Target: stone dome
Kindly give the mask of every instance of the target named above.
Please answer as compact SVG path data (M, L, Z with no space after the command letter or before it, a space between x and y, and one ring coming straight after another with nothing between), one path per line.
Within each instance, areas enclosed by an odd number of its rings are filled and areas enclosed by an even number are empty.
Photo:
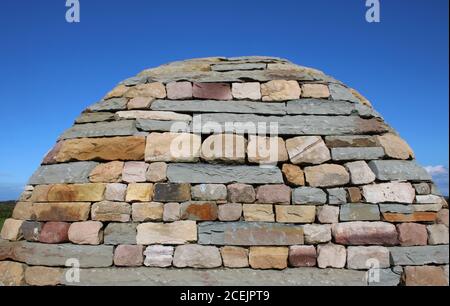
M215 57L176 62L145 71L120 83L100 101L87 108L61 136L30 179L13 212L1 230L0 251L0 283L7 285L113 285L117 284L172 285L381 285L448 284L448 208L427 172L417 164L412 149L382 118L360 93L318 70L295 65L282 58L256 56L229 58ZM79 278L73 277L73 268L81 267Z

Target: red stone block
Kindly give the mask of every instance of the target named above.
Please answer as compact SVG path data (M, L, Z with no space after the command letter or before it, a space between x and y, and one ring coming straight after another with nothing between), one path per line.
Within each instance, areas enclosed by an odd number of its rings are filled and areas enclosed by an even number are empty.
M232 100L232 96L231 89L230 85L225 83L194 83L193 88L193 94L194 98L206 99L223 100Z
M43 243L47 243L52 244L68 242L69 241L68 234L69 226L70 228L70 223L64 222L48 222L43 225L41 232L39 236L39 241Z
M401 246L414 246L427 245L427 240L428 238L426 226L421 224L413 223L404 223L397 225L397 229L399 236L398 235L399 242Z
M312 267L316 265L317 259L317 254L316 250L314 246L291 246L289 249L289 262L290 266L295 267Z

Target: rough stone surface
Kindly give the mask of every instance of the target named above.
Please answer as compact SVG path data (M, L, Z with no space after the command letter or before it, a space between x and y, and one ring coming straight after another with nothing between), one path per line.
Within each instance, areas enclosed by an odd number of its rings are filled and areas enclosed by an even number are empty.
M372 278L368 277L368 285L371 286L397 286L400 284L401 278L403 271L402 267L393 267L391 270L390 268L380 269L372 268L372 269L368 271L369 276L372 275L376 276L377 274L380 278L376 277Z
M191 99L193 96L193 91L192 84L189 82L171 82L166 85L167 95L169 99L177 100L182 99Z
M122 121L101 122L81 124L74 125L73 127L65 131L60 137L61 140L68 139L72 139L86 137L98 137L121 136L127 136L134 135L137 131L134 120L120 120ZM72 141L72 145L74 144Z
M279 162L288 161L288 154L286 149L284 140L279 137L267 137L261 136L249 135L249 140L247 150L248 160L250 163L269 164L276 164Z
M287 268L288 254L289 249L286 247L250 247L249 258L249 262L250 266L254 269L277 269L281 270Z
M223 265L228 268L245 268L249 266L249 258L248 260L249 253L248 249L240 247L226 246L220 249L221 254L223 262Z
M397 225L398 236L399 242L401 246L421 246L427 245L427 240L428 238L426 226L422 224L412 223L403 223Z
M303 230L301 226L272 223L256 222L203 222L198 224L199 237L198 244L204 244L246 246L252 246L259 245L263 246L280 245L278 246L303 244Z
M185 121L187 122L192 121L192 116L173 112L165 111L159 111L137 110L131 110L127 111L120 111L115 114L116 118L121 119L139 119L150 120L171 121Z
M304 172L303 171L299 166L290 164L283 164L282 169L283 174L288 183L295 186L304 186L305 184Z
M63 275L63 270L59 268L52 268L40 266L36 266L32 267L27 267L25 271L25 281L28 285L35 286L56 286L61 284L61 279Z
M25 272L26 266L20 263L13 262L7 261L3 261L5 262L0 262L0 285L5 286L20 286L25 284Z
M449 249L447 245L440 245L438 246L422 246L400 247L393 247L389 248L391 256L391 262L395 265L400 265L405 266L409 265L413 266L417 265L438 264L449 264Z
M181 216L180 214L182 220L208 221L215 221L218 217L218 208L216 203L214 202L199 201L195 202L194 200L189 202L185 202L181 204Z
M332 234L336 243L347 245L397 245L397 232L395 226L392 224L384 222L370 222L356 221L354 222L350 222L335 224L332 225Z
M181 112L210 113L227 113L256 114L279 115L286 115L286 105L283 103L268 103L244 101L226 101L204 100L196 100L174 101L158 100L153 102L151 108L154 110L171 110Z
M127 98L144 97L161 98L165 98L166 96L166 91L165 87L162 83L156 82L150 82L152 83L142 84L138 84L127 91L125 95Z
M330 267L335 268L344 268L346 263L346 259L347 253L345 247L341 245L332 244L331 242L327 244L319 245L317 248L318 255L317 262L319 268L326 268Z
M124 163L120 161L113 161L108 163L100 164L93 169L89 176L89 180L93 183L113 183L120 182L121 180Z
M87 113L82 113L75 121L75 123L79 124L88 123L92 123L106 121L110 121L114 120L114 113L106 112L97 112L93 113L85 112Z
M213 268L218 267L222 265L222 261L220 253L218 247L209 246L205 246L190 244L192 245L182 245L175 248L173 263L174 266L180 268L188 267L199 268Z
M30 220L34 219L33 206L32 202L17 202L15 206L13 211L12 216L13 219L22 220Z
M91 202L104 200L103 199L105 188L105 184L97 183L91 184L59 184L42 186L38 186L34 189L32 198L34 202Z
M383 213L382 215L384 220L388 222L394 223L409 222L435 222L437 215L435 212L415 212L411 214L391 213Z
M154 182L162 182L166 180L167 178L167 164L163 162L153 162L155 163L150 163L147 172L146 177L147 181Z
M145 137L139 136L130 136L128 137L93 138L85 138L66 140L62 145L60 150L56 156L57 162L79 161L102 160L106 161L123 160L142 160L144 156L145 141Z
M335 206L328 205L324 205L324 206L318 208L317 217L318 221L321 223L330 224L339 222L339 207Z
M413 205L394 204L390 204L386 203L388 204L379 204L381 214L382 213L393 213L410 214L414 213L415 210Z
M153 244L183 244L190 242L197 241L197 227L195 221L174 221L176 222L163 224L164 223L142 223L137 226L137 234L136 239L138 244L144 244L142 245Z
M349 89L339 84L330 84L329 87L330 93L333 100L340 100L352 102L357 103L359 103L359 101L352 93Z
M275 205L276 219L277 222L286 223L310 223L314 222L316 209L315 206L308 206L304 205L300 206L293 206L277 205L276 207Z
M197 135L186 133L152 133L147 137L147 141L145 151L145 160L153 162L195 162L199 159L201 144L201 138Z
M329 136L325 137L326 144L329 148L348 147L376 147L380 146L376 137L377 136L354 135L345 135L343 136Z
M381 136L378 136L378 140L380 144L383 148L387 156L391 158L398 159L406 160L407 159L414 158L414 154L410 146L402 139L397 135L390 133L388 133Z
M416 183L418 184L413 184L414 189L415 187L416 193L416 194L421 195L427 195L431 193L431 189L429 184L427 183Z
M131 183L144 182L146 181L146 173L149 165L144 162L126 162L124 166L122 176L122 180L125 182Z
M110 99L104 100L97 103L88 107L87 111L93 112L104 111L113 111L122 110L126 109L127 101L127 99L123 98L112 98Z
M52 244L60 243L69 242L68 234L69 228L71 224L66 222L46 222L42 227L39 237L39 241L43 243L47 243Z
M317 136L301 136L286 140L286 147L289 155L290 161L294 164L319 164L327 161L331 159L330 151L326 146L321 137Z
M131 209L131 205L127 203L123 202L118 202L105 201L96 203L92 204L91 214L92 220L98 221L125 222L129 222L130 220Z
M317 260L317 255L316 248L313 246L303 246L295 245L297 246L293 246L289 247L289 265L293 267L312 267L316 266Z
M319 166L307 167L304 169L305 173L306 181L310 186L315 187L330 187L335 186L346 185L350 181L350 177L348 173L343 166L339 165L331 164L324 164Z
M108 245L131 244L136 244L136 230L137 224L127 223L109 223L106 227L104 231L104 243Z
M33 203L33 210L37 221L64 221L69 222L80 221L84 221L88 219L91 207L91 204L88 202L66 202L62 203Z
M298 82L294 81L278 80L273 80L275 81L270 81L261 85L261 93L263 101L281 101L292 100L300 98L301 93L301 89Z
M243 207L243 212L244 220L248 222L274 222L275 220L275 216L273 208L273 205L261 204L244 204Z
M380 220L380 213L379 209L377 205L365 204L357 204L353 203L351 204L345 204L340 207L340 221L376 221Z
M103 233L102 229L103 225L101 222L95 221L86 221L84 222L76 222L71 224L69 228L68 235L69 240L74 244L78 244L97 245L103 243Z
M221 184L202 184L194 186L191 189L191 196L193 200L206 201L215 201L226 200L227 196L227 188L225 185Z
M143 131L150 132L166 132L187 133L191 131L190 122L186 121L167 121L148 119L136 119L136 125L138 129Z
M92 170L97 166L97 162L73 162L75 163L70 163L51 165L41 166L32 176L29 180L27 184L38 185L44 184L67 183L89 183L88 177Z
M174 247L170 246L155 245L151 245L146 248L144 252L145 257L144 264L145 266L154 267L170 267L172 264L174 249Z
M423 168L418 165L413 161L387 160L377 160L369 162L369 166L375 174L378 179L383 181L394 180L430 181L432 177Z
M415 267L410 266L405 268L405 274L404 281L406 286L448 286L448 281L445 276L444 270L440 267L433 266L429 266Z
M369 167L365 161L357 161L353 162L347 163L345 165L350 174L351 183L356 185L365 184L369 184L375 181L376 178L375 175Z
M193 94L194 98L206 99L221 100L232 100L232 95L230 85L225 83L193 83Z
M205 139L201 147L201 158L206 161L211 162L234 163L245 163L246 149L246 141L244 137L239 135L225 134L215 134L217 135L212 135Z
M191 196L191 188L189 184L181 183L182 184L170 183L159 183L154 185L154 200L160 202L179 202L186 201L190 200Z
M349 187L348 189L347 187L348 196L348 200L352 203L356 203L361 202L362 198L361 189L358 187Z
M173 202L171 203L166 203L164 206L163 217L163 221L167 222L176 221L180 220L180 211L181 213L180 204L178 203Z
M243 210L242 205L243 204L233 203L229 203L227 204L223 204L218 206L218 219L221 221L237 221L241 218Z
M121 202L126 200L125 199L127 188L127 184L113 183L111 184L106 185L105 196L105 200L110 201L117 201Z
M152 183L132 183L127 186L126 200L128 202L147 202L152 200L153 196L153 187L154 187Z
M322 189L310 187L301 187L294 189L292 193L292 203L295 204L309 204L307 205L314 204L312 205L325 204L327 201L327 195Z
M331 241L331 226L329 225L309 224L307 224L303 226L305 242L307 244L313 244L326 243L330 241Z
M379 117L379 115L372 109L366 106L361 105L344 101L336 101L330 102L329 100L317 99L309 99L305 99L295 100L287 102L287 113L295 115L350 115L357 114L364 118Z
M449 231L448 227L442 224L432 224L434 225L429 225L427 226L428 238L428 243L431 245L445 244L449 245Z
M231 184L227 186L228 194L228 200L229 202L238 203L253 203L256 199L256 193L253 187L253 186L245 184L235 183L237 184Z
M35 242L39 241L39 236L42 228L42 224L41 222L31 221L24 221L21 226L20 230L22 234L24 239L31 242Z
M256 199L258 203L273 204L290 204L291 196L291 190L288 186L284 185L264 185L257 188L256 193Z
M347 203L347 194L345 189L343 188L335 188L331 189L327 189L328 197L328 203L330 204L337 205Z
M330 92L328 88L328 86L321 84L303 84L301 88L302 90L301 96L304 98L327 98L330 96Z
M383 148L375 147L366 147L368 148L360 147L346 147L342 148L331 148L331 155L333 160L341 161L358 160L374 160L379 159L384 157L384 152Z
M9 240L13 241L21 239L22 237L21 227L24 221L22 220L16 220L11 218L7 218L4 222L3 226L1 230L1 234L0 235L2 239Z
M137 97L130 99L127 105L127 109L131 110L142 109L148 109L154 100L154 98L150 97Z
M132 218L134 222L158 221L162 221L163 219L164 204L156 202L146 202L142 203L132 203Z
M260 100L261 98L261 88L260 83L256 82L249 82L247 83L233 83L232 86L232 94L235 99L241 99Z
M376 261L377 268L386 268L390 267L390 261L389 252L388 248L380 246L367 246L369 247L359 246L355 247L351 246L347 248L347 268L351 269L364 270L369 270Z
M117 266L126 266L124 267L141 266L143 263L143 245L120 245L115 249L114 256L114 264Z
M443 209L439 211L437 217L437 223L439 224L443 224L449 227L449 210L447 209Z
M391 183L387 183L370 185L363 186L363 194L367 202L372 203L394 202L399 203L413 203L415 196L415 191L410 183L402 183L395 182Z

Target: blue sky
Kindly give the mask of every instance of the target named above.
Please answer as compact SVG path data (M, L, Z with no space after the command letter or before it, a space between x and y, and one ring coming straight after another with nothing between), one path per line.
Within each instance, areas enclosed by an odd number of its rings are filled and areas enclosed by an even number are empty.
M22 1L2 0L0 6L0 97L3 109L0 124L0 200L14 199L61 132L72 125L74 118L87 106L97 101L118 82L146 68L181 59L211 56L268 55L283 57L302 65L318 68L357 89L370 100L387 121L407 140L415 151L418 161L437 175L440 186L448 193L449 123L448 119L449 93L448 0L381 0L381 22L377 24L365 22L365 0L270 0L187 1L137 0L81 0L81 23L71 25L65 21L65 0Z

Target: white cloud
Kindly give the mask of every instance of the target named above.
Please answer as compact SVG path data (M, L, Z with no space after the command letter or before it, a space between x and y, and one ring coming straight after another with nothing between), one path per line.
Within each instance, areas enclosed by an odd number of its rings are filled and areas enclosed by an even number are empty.
M433 175L448 174L448 170L445 166L441 165L438 165L434 166L426 166L425 169L429 174L433 176Z

